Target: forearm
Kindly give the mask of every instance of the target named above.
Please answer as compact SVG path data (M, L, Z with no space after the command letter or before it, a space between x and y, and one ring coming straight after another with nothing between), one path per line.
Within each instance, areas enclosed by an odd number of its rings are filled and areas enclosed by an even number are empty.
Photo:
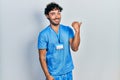
M41 66L46 77L49 76L50 76L50 74L47 67L46 60L45 56L40 56L39 58Z
M72 49L73 51L77 51L79 47L80 41L80 32L75 32L75 35L72 42Z
M48 71L47 64L46 63L46 59L41 57L40 56L40 60L41 66L46 77L50 75Z

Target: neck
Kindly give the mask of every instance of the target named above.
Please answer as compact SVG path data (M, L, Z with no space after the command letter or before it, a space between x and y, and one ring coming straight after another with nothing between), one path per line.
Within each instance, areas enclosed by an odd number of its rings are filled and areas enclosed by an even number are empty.
M57 33L58 33L59 25L56 25L50 24L51 28Z

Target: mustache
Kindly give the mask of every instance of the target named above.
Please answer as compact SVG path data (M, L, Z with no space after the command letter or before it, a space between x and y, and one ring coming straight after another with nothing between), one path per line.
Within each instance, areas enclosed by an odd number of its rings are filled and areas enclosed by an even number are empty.
M56 18L53 20L58 20L56 19L60 20L60 18Z

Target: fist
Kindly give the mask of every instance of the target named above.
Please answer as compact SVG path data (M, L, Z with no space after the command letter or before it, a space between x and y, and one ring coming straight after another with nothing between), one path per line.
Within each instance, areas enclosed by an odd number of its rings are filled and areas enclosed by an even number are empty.
M79 32L80 30L80 29L82 22L80 22L80 23L76 21L72 23L72 27L74 28L75 32Z

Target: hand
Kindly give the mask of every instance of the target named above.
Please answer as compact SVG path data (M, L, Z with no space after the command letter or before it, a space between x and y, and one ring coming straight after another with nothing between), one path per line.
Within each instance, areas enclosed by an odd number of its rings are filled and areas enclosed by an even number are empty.
M74 21L72 24L73 29L74 27L75 32L79 32L80 30L80 29L82 22L78 23L80 22Z
M54 79L51 75L46 77L47 79L48 80L54 80Z

